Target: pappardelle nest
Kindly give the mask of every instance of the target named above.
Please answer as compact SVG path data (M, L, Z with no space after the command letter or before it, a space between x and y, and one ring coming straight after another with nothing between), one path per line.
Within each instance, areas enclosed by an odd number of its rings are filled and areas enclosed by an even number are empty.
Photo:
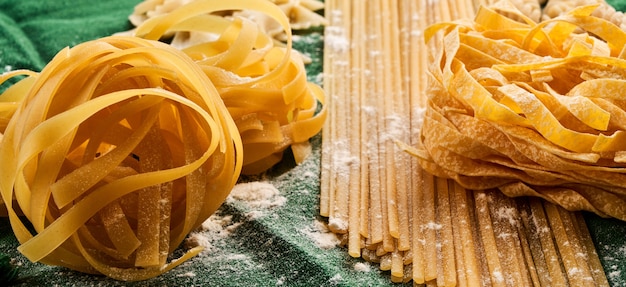
M586 210L626 221L626 102L623 94L626 89L626 33L609 21L591 15L598 5L579 7L563 15L537 23L510 6L503 5L495 8L481 7L474 20L435 24L425 31L425 40L437 47L431 52L429 99L422 129L420 145L408 150L419 158L420 165L436 176L452 178L470 190L498 189L509 196L537 196L572 210Z
M17 249L30 260L127 281L148 279L168 271L201 251L201 247L190 249L179 259L168 258L190 232L204 222L224 201L242 173L261 173L282 160L283 152L291 147L296 163L303 161L311 151L309 139L320 131L326 117L323 89L308 81L301 55L293 50L289 19L280 7L268 1L252 0L196 0L142 22L132 35L116 35L86 42L60 51L41 72L20 70L0 75L0 84L16 76L27 76L5 90L0 98L0 180L1 205L6 208L14 233L21 245ZM257 11L276 22L286 35L286 42L279 46L257 23L242 17L220 17L218 11L236 11L247 9ZM179 48L160 40L167 34L176 31L199 31L212 36Z

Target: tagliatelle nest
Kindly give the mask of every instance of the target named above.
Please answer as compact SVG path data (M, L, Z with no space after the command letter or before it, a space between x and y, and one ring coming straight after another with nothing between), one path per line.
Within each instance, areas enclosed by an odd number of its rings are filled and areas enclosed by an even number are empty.
M317 0L265 0L275 4L282 10L289 20L291 29L296 30L303 30L313 27L325 25L327 21L325 17L315 12L324 8L324 3ZM145 0L137 5L132 13L129 17L130 22L137 27L141 25L149 19L170 13L178 8L198 0ZM213 15L224 16L237 16L246 18L258 24L266 34L281 40L286 40L283 27L266 14L253 10L245 10L243 11L215 11Z
M17 249L31 260L66 267L88 273L101 273L119 280L141 280L163 273L198 253L200 249L191 250L180 260L167 263L167 257L179 245L189 232L206 220L223 202L238 179L241 170L243 149L238 130L214 86L195 63L183 53L163 43L136 38L115 36L87 42L63 50L39 73L27 72L28 77L8 89L4 95L21 101L6 127L0 147L0 190L8 211L15 235L22 245ZM31 234L16 213L18 208L33 226L36 234ZM4 75L2 81L21 72Z
M491 9L482 7L473 21L435 24L425 32L427 41L439 41L440 51L434 54L429 70L432 76L429 101L421 133L421 146L410 151L418 156L422 166L435 175L454 179L466 188L478 190L496 188L510 196L532 195L541 197L571 210L588 210L604 216L610 216L626 220L626 107L622 94L626 88L625 32L609 21L592 16L597 6L579 7L565 14L537 24L522 15L516 15L525 22L514 21ZM577 29L585 32L572 34Z
M170 12L146 20L133 31L132 36L156 40L165 38L170 33L177 33L171 44L180 49L194 60L214 84L240 131L244 145L245 152L243 174L255 174L267 170L282 159L283 152L289 148L293 151L296 163L300 163L307 157L311 150L309 139L320 131L326 116L326 110L323 106L318 110L319 104L324 104L324 92L318 85L307 82L306 73L302 56L291 48L292 38L289 20L280 8L268 1L231 0L226 3L220 0L195 0ZM242 17L227 17L217 16L221 10L237 10L256 11L279 25L286 35L286 45L276 45L275 41L257 23ZM181 33L198 36L180 40Z
M114 36L95 40L62 50L41 72L15 71L0 76L0 84L13 77L23 75L27 77L8 88L0 98L0 175L1 203L6 206L13 230L21 245L18 249L30 260L61 266L88 273L100 273L118 280L143 280L164 273L200 252L200 248L191 249L181 258L168 263L167 258L189 233L206 219L222 204L242 172L255 173L263 172L281 160L284 151L291 147L296 163L301 162L311 152L309 139L320 131L325 120L324 93L320 87L307 81L302 57L291 49L291 32L288 19L279 7L267 1L237 0L197 0L143 22L131 36ZM218 15L219 11L250 9L266 14L284 29L288 41L281 47L255 23L244 18L225 18ZM210 32L213 37L180 47L157 41L172 31L190 31ZM31 234L20 217L21 212L33 226L36 234Z

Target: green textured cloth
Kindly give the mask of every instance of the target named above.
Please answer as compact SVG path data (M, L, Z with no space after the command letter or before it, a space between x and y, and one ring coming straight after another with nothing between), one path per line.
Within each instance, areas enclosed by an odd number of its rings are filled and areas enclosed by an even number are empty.
M377 265L364 264L364 260L351 258L343 248L323 248L319 246L325 234L319 231L316 222L325 221L318 214L320 139L318 135L312 140L314 145L313 156L299 166L294 166L289 157L260 180L272 182L280 192L273 206L254 207L245 202L232 199L226 202L218 212L219 218L230 220L225 229L203 232L212 247L164 275L147 281L129 283L115 281L105 277L82 274L67 269L30 262L16 251L17 244L7 218L0 218L0 251L8 254L19 268L19 284L25 286L287 286L402 286L390 282L388 272L379 271ZM49 1L31 0L0 0L0 72L24 68L39 71L62 48L132 28L126 19L140 0L110 0L106 1L68 0ZM626 286L626 223L586 214L589 228L612 286ZM313 64L308 66L310 80L315 80L321 69L322 44L319 31L297 37L296 47L313 58ZM626 0L608 1L618 7L624 7ZM185 250L182 246L174 256L178 256Z

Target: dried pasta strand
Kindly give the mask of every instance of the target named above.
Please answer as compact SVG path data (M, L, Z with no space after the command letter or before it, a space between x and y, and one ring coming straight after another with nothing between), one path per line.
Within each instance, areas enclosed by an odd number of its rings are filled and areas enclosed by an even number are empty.
M363 3L354 7L356 16L355 19L356 22L354 26L358 29L355 34L361 37L358 45L359 49L358 65L357 69L359 82L359 92L357 96L359 97L360 105L356 107L358 110L360 121L359 123L360 129L359 139L360 143L360 156L359 160L360 172L359 176L361 181L359 218L360 226L359 228L361 236L369 239L371 238L370 227L371 223L369 210L371 206L370 199L370 166L368 162L369 149L370 127L366 124L369 120L368 110L362 107L368 102L368 95L366 91L371 90L371 83L374 82L371 71L367 69L367 51L369 40L365 37L368 26L363 23L366 23L367 6Z
M413 189L411 196L412 200L411 204L412 238L412 275L413 281L417 284L421 284L425 282L425 265L429 263L425 262L424 251L425 246L423 234L421 227L426 222L423 222L423 194L421 190L433 189L432 180L428 181L428 176L415 161L411 161L410 164L412 176L410 185ZM419 78L409 82L409 102L411 107L410 114L411 121L410 125L412 137L410 142L415 143L419 142L418 133L421 125L419 111L416 107L422 107L426 101L423 91L425 90L426 74L421 72L426 66L427 61L425 53L409 53L410 62L409 71L409 75ZM418 12L426 10L426 1L409 1L409 7L410 15L419 15L416 17L411 17L410 36L410 47L411 51L421 51L425 50L425 44L421 38L421 30L425 27L427 22L426 15Z
M361 226L360 222L361 216L361 210L362 182L360 178L361 172L361 143L360 139L361 131L361 115L360 111L362 90L360 81L362 73L360 68L363 50L364 27L361 25L355 25L356 28L351 31L351 36L353 41L358 44L350 48L350 65L357 68L350 71L350 76L356 80L351 81L349 103L349 121L358 123L350 129L349 139L348 143L349 147L350 156L355 159L359 164L350 164L349 185L349 197L348 226L357 227L359 228L348 228L349 236L349 254L354 257L359 257L361 248ZM363 11L354 9L351 13L355 19L361 19ZM361 30L357 29L361 26Z
M350 152L348 148L349 144L347 137L349 133L348 124L349 126L349 116L345 117L336 117L336 124L333 130L335 134L334 140L334 144L338 152L341 156L337 165L333 167L336 174L335 177L336 193L333 199L333 203L329 221L329 227L334 231L345 234L348 230L349 190L349 180L341 180L341 177L349 177L349 159ZM342 25L349 25L344 23L349 23L351 16L351 11L346 3L342 2L342 14L339 15ZM335 97L335 108L338 110L349 111L349 99ZM349 73L348 64L343 64L337 65L337 69L334 76L339 77L349 77ZM350 86L346 83L340 83L337 88L337 94L349 94ZM341 32L343 37L350 37L351 31L344 26ZM348 50L344 53L346 61L349 61Z
M522 285L526 286L530 285L526 264L522 252L521 241L517 232L517 227L520 223L517 219L519 218L519 214L509 198L504 198L501 194L489 193L489 207L492 220L493 234L497 234L496 241L498 248L504 277L507 282L513 282L513 285Z
M425 189L423 197L424 202L423 205L425 212L423 215L423 224L420 231L424 233L424 258L425 262L424 279L427 282L432 280L436 280L438 274L437 269L437 243L436 230L438 226L436 222L436 199L437 181L441 180L440 178L427 175L427 179L433 182L426 185L426 187L430 186L433 188Z
M545 255L544 254L539 234L541 232L547 232L547 230L539 228L539 227L536 223L534 215L531 210L530 204L528 200L518 200L518 204L520 211L520 215L525 236L523 238L527 238L530 254L533 258L533 265L536 272L536 279L533 273L533 284L536 286L544 286L550 284L551 279Z
M582 245L585 250L584 253L588 255L588 264L595 282L598 286L609 286L607 278L604 274L604 270L598 256L596 252L595 246L592 240L582 214L580 213L574 213L572 218L575 224L574 227L576 229L576 233L579 237L582 242Z
M471 224L473 223L469 214L470 210L467 202L468 200L468 191L466 190L456 183L453 183L452 196L453 200L450 201L453 203L452 216L458 224L456 224L454 229L455 241L455 248L457 250L457 256L462 263L464 276L468 286L475 286L480 284L480 271L478 266L477 257L475 249L475 240L473 237Z
M548 273L550 276L550 281L556 284L567 284L567 280L561 266L560 259L553 241L553 237L547 217L547 215L544 209L545 205L535 199L531 199L530 203L533 219L533 223L538 227L540 240L541 244L548 268Z
M520 215L517 224L517 232L519 237L521 248L520 262L525 264L527 277L528 281L527 284L535 286L540 286L541 284L531 249L532 247L530 244L528 237L528 233L526 232L525 227L523 223L523 217L522 213L526 212L517 201L516 203L517 208Z
M457 282L456 270L456 266L454 258L454 243L452 222L449 191L451 187L452 182L442 178L437 178L436 185L437 217L438 227L437 225L438 240L440 247L440 253L438 256L441 266L437 279L439 286L456 286Z
M391 274L392 278L397 278L395 282L402 282L404 277L404 263L402 258L403 258L401 251L397 250L394 250L391 254Z
M375 111L375 119L378 130L375 136L375 142L373 142L374 152L378 153L375 164L373 168L378 170L379 179L377 192L379 193L380 201L379 200L382 227L381 228L382 232L381 236L382 242L381 252L390 252L395 249L393 235L397 230L397 228L394 205L392 195L395 188L395 181L391 176L394 172L395 167L393 164L393 148L390 142L385 140L385 136L387 125L387 111L391 109L390 104L385 101L387 90L390 83L386 80L381 81L376 81L375 90L371 106ZM391 22L384 22L389 21L389 17L375 17L372 22L373 40L373 49L374 53L370 53L373 65L379 65L379 67L384 67L386 53L383 53L386 44L384 40L384 32ZM388 13L383 0L376 0L369 7L370 15L383 12ZM384 69L372 68L377 79L386 79ZM379 166L385 166L385 169L380 169Z
M383 126L381 126L379 120L382 116L379 110L378 96L381 92L381 81L374 80L381 77L380 70L376 68L380 63L380 52L379 41L374 40L367 42L368 59L366 68L370 75L368 87L368 91L371 91L363 108L366 113L367 125L371 127L368 132L369 133L367 143L368 152L367 153L369 158L368 162L370 195L370 217L371 227L370 234L372 243L377 244L384 241L386 227L383 223L383 204L382 195L384 188L384 170L380 168L382 159L378 149L380 140L380 136ZM377 37L378 33L374 33L379 25L369 17L366 22L367 30L371 33L370 37ZM376 10L374 5L371 4L366 6L368 15L372 15Z
M586 264L580 265L577 261L577 254L581 254L574 249L577 248L576 242L567 235L567 231L565 226L564 219L559 211L560 207L550 204L545 204L544 207L554 234L554 239L557 244L560 255L562 259L562 263L569 283L573 285L578 286L593 284L593 279Z
M505 283L504 272L498 251L495 235L492 226L492 220L489 211L488 194L484 191L476 191L474 196L475 200L477 217L480 232L481 240L484 250L488 267L490 279L491 283L496 285Z
M424 249L426 244L425 241L424 232L422 232L422 227L425 223L421 214L424 210L423 205L423 193L417 192L412 196L412 228L413 232L412 237L412 251L413 256L412 260L413 270L412 277L415 283L420 284L425 283L425 266L427 263L424 256L425 252ZM417 166L417 173L414 175L417 182L415 188L417 191L421 190L428 190L434 188L432 178Z
M399 12L409 9L409 5L407 1L402 1L397 5L392 5L392 11L398 19L398 25L396 31L397 38L401 40L396 47L397 52L394 56L394 60L397 64L396 70L398 74L402 75L399 79L395 79L395 85L399 91L396 92L397 102L395 111L405 124L410 122L410 98L406 95L409 85L408 80L410 76L408 72L408 61L400 60L408 58L409 46L410 45L406 31L410 28L408 14ZM396 155L396 162L398 172L397 191L398 225L398 249L402 251L406 251L410 250L411 241L410 238L410 210L411 198L413 190L411 184L413 176L410 169L412 157L395 144L394 148ZM410 134L397 135L405 142L410 141ZM394 125L395 129L398 126Z
M329 118L324 127L322 136L324 152L321 161L322 168L321 173L321 209L320 213L324 216L330 217L334 212L335 195L334 197L336 183L334 166L332 162L333 158L330 155L334 153L335 149L332 143L337 133L336 124L337 120L336 109L336 104L333 98L337 91L337 81L330 80L335 77L337 67L334 63L330 55L336 55L339 50L324 57L324 67L326 74L323 80L323 84L327 93L329 94L329 99L330 111ZM326 17L330 20L328 25L337 29L325 29L324 38L343 37L344 29L340 28L342 16L338 15L332 14ZM336 1L329 1L325 3L327 11L334 11L338 10ZM328 41L325 41L325 51L332 51Z

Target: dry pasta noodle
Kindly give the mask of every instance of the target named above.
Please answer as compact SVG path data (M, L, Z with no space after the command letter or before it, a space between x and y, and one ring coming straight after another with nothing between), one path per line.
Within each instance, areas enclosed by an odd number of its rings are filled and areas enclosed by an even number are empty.
M421 157L428 158L427 151L407 146L406 141L417 147L426 136L419 131L428 127L439 138L427 139L445 145L468 147L464 152L478 158L482 155L454 137L444 126L425 127L424 114L432 95L439 96L434 103L447 103L448 99L440 94L443 88L426 70L433 63L444 63L441 56L448 42L446 26L427 43L422 40L428 25L449 22L457 18L459 27L478 27L469 35L478 37L483 30L468 19L475 16L474 7L492 1L422 1L400 0L349 1L327 0L325 9L329 23L325 30L324 87L328 94L329 118L323 130L321 168L320 214L328 218L329 229L341 237L349 255L374 263L389 274L390 282L407 282L413 280L415 286L550 286L550 282L565 285L571 282L599 286L609 286L585 225L578 213L570 212L536 197L509 198L496 189L470 190L451 179L429 173L419 163L417 157L405 159L402 151L389 148L389 142L396 141L401 148L409 150ZM538 5L531 0L512 3L502 2L490 6L494 14L512 16L495 23L533 23ZM468 50L465 58L478 61L470 66L501 63L491 58L483 59L473 54L488 48ZM483 9L478 16L487 24L493 19ZM533 54L512 55L532 60ZM546 77L540 72L533 72L534 78ZM488 74L494 82L502 78ZM472 134L469 138L489 137ZM522 15L517 7L527 10Z
M626 220L626 196L623 136L625 132L622 120L625 114L620 95L626 79L623 46L626 33L611 22L591 15L598 5L579 7L561 16L538 23L513 21L494 10L484 7L479 10L474 22L452 22L433 25L426 32L426 39L434 39L433 35L442 32L440 43L445 47L436 57L442 64L433 64L429 68L440 90L431 95L422 131L420 150L415 152L424 168L435 175L453 178L466 188L473 189L497 188L509 196L533 195L541 197L571 210L589 210L601 215ZM578 29L585 31L571 34Z
M305 30L314 27L328 24L326 18L315 12L324 8L324 3L317 0L270 0L279 6L283 12L289 19L292 30ZM245 17L258 23L268 35L279 40L284 41L286 35L280 26L268 20L264 14L260 14L250 10L247 10L239 12L233 14L235 15Z
M273 3L277 5L289 19L291 30L303 30L317 26L325 25L327 21L325 17L315 12L324 8L324 3L317 0L265 0ZM133 12L129 17L129 21L135 26L139 26L144 22L149 19L160 15L167 14L180 7L188 3L197 0L146 0L136 5ZM265 33L275 38L286 41L285 32L282 26L271 19L266 14L251 10L243 10L241 11L223 11L212 13L221 16L231 16L233 15L245 17L259 24ZM188 33L179 31L180 32L167 33L174 35ZM132 31L124 32L125 33L132 33Z
M21 244L17 249L28 259L90 273L100 273L119 280L142 280L164 273L200 252L201 248L191 249L179 259L168 263L166 258L182 241L189 232L200 224L220 206L237 180L242 167L243 146L237 128L213 85L198 66L183 53L163 43L131 37L114 36L86 42L60 51L40 73L18 72L2 76L0 83L20 73L29 76L8 89L3 96L22 98L5 129L0 147L0 189L15 235ZM34 228L35 234L31 234L17 214L18 208Z
M148 39L159 40L174 32L198 32L210 35L212 37L201 37L195 40L181 40L173 39L172 43L192 58L202 69L215 85L240 130L245 152L243 173L250 174L259 173L266 170L281 160L285 150L290 147L298 164L305 159L311 150L308 140L320 131L326 116L326 108L317 106L324 103L324 91L318 86L307 81L302 56L291 48L292 40L289 20L280 8L268 1L237 0L233 1L205 0L196 0L165 13L146 20L133 31L135 36ZM221 10L241 10L262 12L280 25L286 35L286 45L278 45L259 25L244 17L222 17L214 15Z

